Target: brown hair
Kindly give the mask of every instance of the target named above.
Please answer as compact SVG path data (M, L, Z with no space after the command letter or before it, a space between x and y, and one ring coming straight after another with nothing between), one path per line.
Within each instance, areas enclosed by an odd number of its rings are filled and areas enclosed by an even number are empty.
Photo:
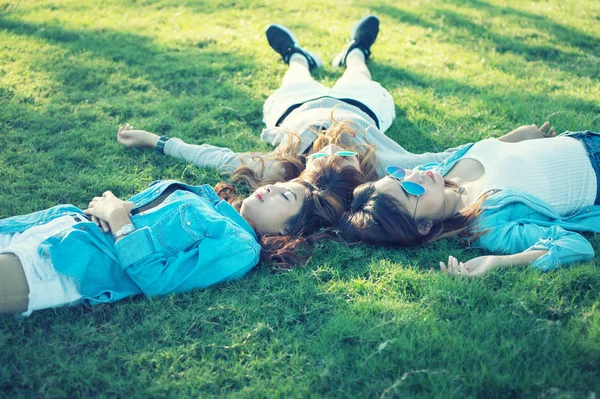
M234 170L231 174L230 179L234 184L244 184L253 189L269 184L291 180L299 176L301 172L305 169L305 155L299 154L301 142L300 136L291 132L284 132L288 137L284 140L285 144L281 145L270 153L264 154L255 154L251 156L250 161L260 164L258 173L248 161L240 157L242 165ZM264 165L267 163L271 164L268 166Z
M419 233L417 224L408 210L393 196L378 192L373 183L367 183L356 188L354 192L354 198L349 210L343 217L339 227L341 234L345 239L355 242L360 241L372 244L394 246L414 246L437 240L446 237L457 236L463 241L472 242L488 231L477 231L476 220L483 210L482 205L490 194L484 194L474 203L462 209L454 216L446 220L435 223L427 235L423 235ZM450 181L445 180L445 186L456 188L456 184Z
M306 257L302 252L306 253L315 242L330 236L328 228L339 223L351 200L353 190L359 185L366 182L366 178L364 174L352 166L341 166L340 158L332 157L321 167L305 171L296 181L306 188L303 204L299 212L287 221L289 233L285 236L269 234L259 234L259 238L262 249L261 258L264 262L273 263L280 269L288 269L301 263ZM231 184L220 183L214 188L218 195L240 211L243 199L238 196L235 189Z
M300 136L293 132L287 131L283 133L288 136L282 141L285 142L269 154L256 154L250 157L250 161L240 158L243 164L231 173L230 180L236 184L244 184L254 189L272 183L288 181L298 177L304 171L306 162L306 154L299 154L302 141ZM353 144L352 140L358 133L360 129L352 121L345 121L339 122L333 118L334 107L330 116L331 126L325 130L312 130L317 136L312 145L314 152L319 151L328 145L334 144L344 148L358 153L357 157L361 169L366 177L367 181L373 181L377 179L376 165L377 161L374 147L369 144ZM259 164L259 172L248 162L254 162ZM366 143L366 135L363 130L364 139Z

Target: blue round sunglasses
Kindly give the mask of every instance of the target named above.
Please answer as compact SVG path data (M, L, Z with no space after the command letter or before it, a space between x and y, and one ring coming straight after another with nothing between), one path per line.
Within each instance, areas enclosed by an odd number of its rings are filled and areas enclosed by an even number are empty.
M406 175L406 170L401 167L397 166L390 166L386 168L387 174L397 181L405 192L409 194L417 197L417 200L414 212L413 213L413 220L415 217L416 213L420 196L424 194L426 191L425 187L417 183L406 181L402 181Z

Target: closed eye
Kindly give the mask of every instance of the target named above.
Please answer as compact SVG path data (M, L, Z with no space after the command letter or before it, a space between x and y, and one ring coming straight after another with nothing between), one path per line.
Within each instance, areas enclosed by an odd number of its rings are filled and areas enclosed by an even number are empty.
M284 193L280 194L288 201L289 201L289 199Z

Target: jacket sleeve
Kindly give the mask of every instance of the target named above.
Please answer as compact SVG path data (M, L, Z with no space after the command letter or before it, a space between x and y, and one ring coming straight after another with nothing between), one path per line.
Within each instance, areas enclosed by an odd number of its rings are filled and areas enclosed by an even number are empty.
M547 271L572 263L590 260L594 258L594 250L591 244L581 235L556 225L546 227L531 223L522 223L510 221L502 224L498 224L476 241L477 245L496 253L512 254L535 250L546 250L547 252L532 263L532 267L540 270Z
M256 240L246 233L239 233L218 238L205 237L194 246L184 251L178 252L172 257L165 257L162 252L156 250L148 227L144 227L124 237L115 243L115 249L122 268L139 287L146 296L163 295L174 292L184 292L196 288L203 288L224 281L242 277L254 267L259 261L260 247Z
M242 164L242 159L251 158L250 155L243 153L237 153L228 148L215 146L207 144L196 145L186 143L180 139L176 138L172 138L165 143L164 150L165 154L192 164L199 167L213 168L221 172L231 172Z

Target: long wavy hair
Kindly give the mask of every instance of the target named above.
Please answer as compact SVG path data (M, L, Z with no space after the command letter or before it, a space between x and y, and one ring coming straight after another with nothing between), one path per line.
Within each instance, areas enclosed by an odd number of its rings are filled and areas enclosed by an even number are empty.
M265 262L273 264L278 268L285 269L300 265L308 255L313 244L321 240L332 236L330 228L337 225L350 203L353 191L357 186L366 182L366 175L352 166L341 166L341 159L336 157L330 157L323 166L307 170L295 180L306 188L303 204L299 212L286 222L288 235L258 234L262 249L260 258ZM220 183L214 188L218 195L223 199L227 201L239 211L244 199L238 195L233 185L225 183Z
M474 203L458 211L456 215L446 220L436 221L426 236L419 233L418 226L409 210L398 200L394 197L376 190L374 183L366 183L356 188L354 192L354 198L347 213L343 217L340 223L339 228L342 237L351 242L363 242L376 245L397 246L414 246L434 241L442 238L456 236L463 242L468 243L472 242L488 231L477 230L477 217L481 214L483 202L488 198L489 194L484 194ZM445 180L445 186L451 188L457 188L455 183Z
M280 146L270 153L264 154L252 153L249 161L241 158L242 166L238 167L231 173L230 180L235 184L244 184L254 189L270 184L288 181L298 177L304 171L306 163L306 154L300 154L301 138L296 132L287 131L283 133L288 136ZM373 147L367 142L364 130L351 121L338 121L333 118L334 107L330 116L331 126L325 130L313 130L317 137L311 146L316 153L331 143L337 145L347 150L356 151L360 167L368 181L374 181L378 177L376 172L377 158ZM362 135L364 140L367 144L353 144L353 139L358 135ZM251 165L255 163L258 167Z

